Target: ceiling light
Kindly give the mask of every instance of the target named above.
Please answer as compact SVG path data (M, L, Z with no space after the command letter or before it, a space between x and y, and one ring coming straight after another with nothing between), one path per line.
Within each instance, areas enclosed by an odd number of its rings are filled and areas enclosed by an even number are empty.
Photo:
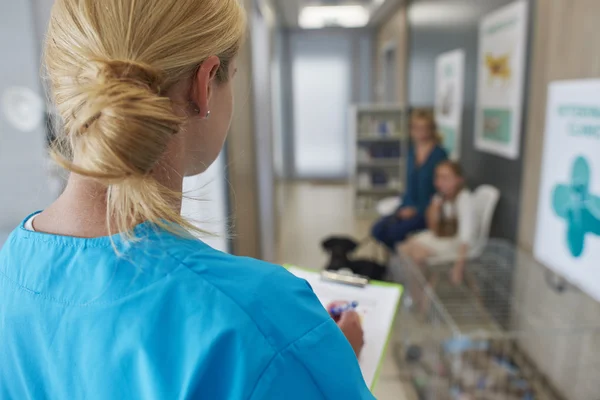
M300 13L299 20L299 26L304 29L316 29L333 26L337 26L349 28L363 27L368 24L370 17L370 13L364 6L356 5L348 5L346 6L308 6L303 8Z
M454 26L458 25L467 24L476 20L479 10L470 2L456 2L452 4L441 4L435 1L425 1L411 5L408 12L408 17L411 23L417 26L440 27Z
M424 1L419 3L413 4L408 8L408 18L412 24L417 26L442 27L453 26L467 24L476 21L480 11L476 4L470 1L457 1L451 4L441 4L436 1Z

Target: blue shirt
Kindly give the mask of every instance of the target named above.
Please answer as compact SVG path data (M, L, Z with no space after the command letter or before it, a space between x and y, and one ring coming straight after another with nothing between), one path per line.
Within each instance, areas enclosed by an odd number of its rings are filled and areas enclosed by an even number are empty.
M110 238L80 239L27 231L22 225L14 231L0 253L0 399L162 399L373 399L363 380L355 355L342 333L323 308L306 282L296 278L281 267L221 253L196 240L176 237L149 224L143 224L136 229L137 242L127 241L118 236L112 237L118 256Z
M401 208L406 207L415 207L420 215L424 216L433 196L436 192L434 184L435 174L435 170L438 164L448 158L447 153L441 146L435 146L424 163L419 166L416 165L416 158L414 148L412 145L409 149L407 160L407 186L404 194Z

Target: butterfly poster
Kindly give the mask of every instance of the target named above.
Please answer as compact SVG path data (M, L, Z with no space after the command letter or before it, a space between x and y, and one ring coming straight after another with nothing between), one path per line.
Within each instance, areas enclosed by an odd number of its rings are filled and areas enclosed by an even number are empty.
M538 260L600 301L600 95L600 80L573 81L555 82L550 85L546 119L546 131L544 139L544 148L536 234L534 253Z
M452 159L457 160L460 156L461 134L462 124L465 77L465 51L460 49L438 55L436 62L436 102L435 111L436 119L443 141L443 145Z
M495 154L511 159L519 159L522 126L527 43L528 27L528 5L526 1L521 0L502 8L484 17L480 24L478 62L478 81L476 115L475 147L479 150Z

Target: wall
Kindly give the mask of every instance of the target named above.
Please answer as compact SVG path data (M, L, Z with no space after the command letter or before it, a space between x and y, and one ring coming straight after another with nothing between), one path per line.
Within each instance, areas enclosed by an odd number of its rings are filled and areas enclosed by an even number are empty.
M0 53L3 57L0 66L0 118L0 247L7 232L11 230L30 213L43 208L54 198L50 188L47 173L47 161L45 147L45 126L41 122L32 132L21 132L8 122L6 105L3 97L7 89L14 87L27 88L42 99L39 78L39 45L34 30L34 17L30 2L20 1L0 0Z
M284 132L286 119L284 106L283 55L285 52L282 29L278 27L275 31L273 37L273 57L271 67L272 87L271 94L273 109L273 135L274 167L276 178L284 179L289 175L286 166L285 154L284 150L285 146Z
M274 43L278 30L274 16L274 8L271 0L243 0L249 17L248 39L237 57L238 73L234 81L235 109L232 124L226 145L228 159L227 172L229 183L229 199L233 252L237 255L248 256L272 261L275 257L275 239L277 235L277 215L275 211L273 138L276 125L273 116L272 92L273 78L271 74L276 47Z
M273 112L272 82L274 78L272 74L274 47L273 39L276 31L276 18L271 3L265 0L259 1L257 0L252 10L248 10L251 23L251 32L253 83L253 104L255 128L255 147L257 171L257 188L259 199L259 210L261 245L261 258L268 261L275 261L275 237L276 227L275 198L274 181L275 177L273 144L275 135L275 126Z
M261 244L259 206L259 200L257 188L257 169L255 149L256 143L252 90L253 86L252 47L252 37L250 37L240 51L237 60L238 72L233 82L233 88L235 96L235 109L231 127L226 146L228 158L227 172L230 184L229 199L232 227L233 252L238 255L260 258L261 254ZM252 10L254 5L253 0L244 0L244 4L247 10Z
M408 104L412 107L433 107L435 103L435 62L438 55L444 52L462 48L466 51L464 111L461 150L461 160L469 184L473 189L482 184L492 184L501 191L502 196L495 215L492 231L492 236L516 242L519 213L522 169L522 159L510 160L476 150L474 146L474 128L477 74L478 26L480 19L488 13L513 2L513 0L482 0L475 2L468 0L413 0L408 7L409 40L408 61L408 75L409 79L408 96Z
M32 8L35 26L34 27L34 31L38 44L41 50L44 39L48 25L51 9L54 3L54 0L31 0L29 1L32 5Z
M384 20L377 32L376 39L374 59L375 83L375 97L377 101L382 102L384 97L384 78L383 61L382 57L384 52L388 46L394 46L396 50L396 65L398 69L396 79L398 92L396 97L399 104L406 104L407 84L407 69L406 65L407 49L407 29L406 6L398 6L395 12L391 13L388 19Z
M597 24L600 19L600 2L593 0L559 0L547 1L539 0L537 4L534 55L531 70L529 113L527 124L527 139L524 157L524 172L521 201L522 215L519 226L519 245L525 251L531 254L535 236L539 182L544 140L547 88L549 83L556 80L595 78L600 78L600 29ZM556 382L570 400L586 400L598 398L600 390L600 362L597 356L597 350L600 346L600 335L587 333L576 337L557 335L546 335L526 343L532 354ZM523 283L519 294L524 310L537 309L541 303L547 311L539 315L539 324L550 326L558 320L567 323L572 327L581 325L600 326L600 304L573 288L565 294L558 294L543 283L544 279L531 265L519 265L518 280Z

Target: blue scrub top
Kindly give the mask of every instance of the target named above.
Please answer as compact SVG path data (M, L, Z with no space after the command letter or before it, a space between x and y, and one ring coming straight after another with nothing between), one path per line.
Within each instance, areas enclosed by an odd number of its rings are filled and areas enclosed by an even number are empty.
M306 282L294 277L283 268L255 260L224 254L197 240L177 237L150 224L143 224L136 229L137 242L127 241L117 236L91 239L64 237L27 231L22 225L14 231L0 253L0 399L211 399L374 399L363 380L355 355L342 333L323 308Z

